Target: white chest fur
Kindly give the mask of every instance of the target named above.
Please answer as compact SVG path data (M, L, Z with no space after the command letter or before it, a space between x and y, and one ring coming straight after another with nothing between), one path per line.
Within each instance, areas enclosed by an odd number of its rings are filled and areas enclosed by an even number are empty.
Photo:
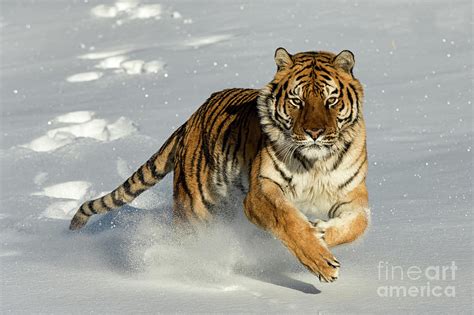
M360 144L366 140L362 139L354 141L350 149L345 154L342 159L336 154L328 159L317 161L312 165L311 169L305 169L294 167L295 164L285 164L278 160L272 150L268 150L270 156L269 161L262 169L262 175L270 178L279 184L283 191L286 198L294 204L299 210L310 218L315 217L322 219L326 218L329 211L334 204L342 200L346 199L346 194L364 177L361 171L359 176L353 180L351 185L346 185L347 181L350 180L360 167L360 163L356 163L359 159L363 159L363 153L366 147Z
M326 217L329 210L334 203L338 200L339 196L337 186L337 182L333 176L337 174L326 174L316 170L311 171L299 174L294 174L290 183L286 188L285 195L301 212L308 216L314 216L320 218Z

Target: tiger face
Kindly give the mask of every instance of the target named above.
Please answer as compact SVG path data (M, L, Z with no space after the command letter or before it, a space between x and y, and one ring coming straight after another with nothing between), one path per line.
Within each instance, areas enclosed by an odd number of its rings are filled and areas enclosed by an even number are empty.
M277 71L273 80L262 91L259 98L259 113L264 132L269 136L270 140L283 150L297 152L312 160L326 157L341 147L346 138L351 136L351 129L361 117L361 109L363 93L361 84L353 77L354 55L349 51L345 50L337 55L327 52L307 52L291 55L283 48L278 48L275 53L275 60L277 67Z

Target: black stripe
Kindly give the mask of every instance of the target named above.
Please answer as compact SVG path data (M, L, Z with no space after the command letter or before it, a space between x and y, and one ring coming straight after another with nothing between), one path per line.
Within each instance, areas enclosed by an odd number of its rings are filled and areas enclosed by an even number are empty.
M230 150L232 147L236 147L234 153L238 152L240 144L240 137L237 136L237 146L233 146L228 143L236 137L231 137L232 134L236 134L235 131L239 129L239 121L249 104L255 103L255 93L251 93L249 94L244 94L235 104L236 106L231 106L239 109L235 111L236 116L230 123L228 118L221 123L218 127L216 132L218 133L225 129L224 134L222 138L222 142L221 151L224 153L226 160L229 155ZM227 122L227 126L224 126ZM252 100L252 102L248 101Z
M265 200L266 201L271 205L275 206L275 201L274 197L273 199L269 196L267 194L263 194L263 196ZM276 221L276 218L275 219Z
M276 123L276 125L285 130L289 129L287 125L288 122L289 124L289 121L285 120L285 118L281 116L277 109L275 112L275 119L272 120Z
M204 142L202 147L203 151L202 151L203 153L209 168L212 170L214 170L215 162L213 156L210 151L209 149L210 147L207 137L202 137Z
M202 172L201 166L203 158L203 154L204 155L202 151L201 150L198 154L198 159L196 165L196 176L197 176L196 180L198 184L198 189L200 196L204 203L208 202L206 201L204 196L203 185L201 175L201 170Z
M229 104L229 100L231 99L240 93L240 91L236 89L232 89L222 94L224 94L221 98L210 104L208 105L212 105L212 109L211 110L206 112L204 119L208 125L210 125L207 129L207 131L212 131L215 122L221 113L225 110L227 105ZM213 123L209 124L209 122Z
M241 180L235 183L237 184L235 184L238 189L244 194L248 193L248 191L244 186L242 182L243 177L241 175L240 179Z
M353 83L348 83L349 86L351 90L352 89L355 94L357 94L357 89Z
M288 84L288 80L287 80L281 85L279 85L277 92L277 94L275 96L275 106L278 102L279 104L280 99L282 96L282 94L286 91Z
M337 121L342 124L345 122L350 120L350 117L342 119L341 118L337 118Z
M243 151L242 156L244 160L244 162L247 158L247 153L248 141L250 132L250 128L249 123L250 125L250 119L245 119L244 121L243 119L244 125L245 126L241 126L241 133L243 129L244 132L245 130L245 135L241 136L241 137L243 140ZM249 109L247 117L248 116L254 111L250 110Z
M191 174L188 174L190 177L193 173L194 175L196 171L199 171L200 163L196 163L196 158L198 158L198 154L201 156L199 153L200 152L201 152L200 148L202 147L202 138L198 138L198 143L196 143L193 151L191 156L191 160L190 164L192 171L191 169ZM189 159L189 154L187 156ZM196 169L196 170L193 169L197 168Z
M286 103L284 100L283 103L281 107L283 111L283 112L286 116L290 116L288 113Z
M115 206L119 207L125 204L126 203L122 200L121 199L117 199L116 194L118 194L118 192L119 191L115 190L111 193L112 200Z
M287 176L284 172L283 169L282 171L278 165L277 161L275 161L272 155L269 151L267 147L266 149L267 151L271 160L272 160L274 167L280 174L283 178L283 179L289 183L292 181L292 177Z
M123 189L124 187L124 192L128 195L134 197L135 197L134 193L132 193L131 189L131 185L129 181L130 179L130 178L126 180L122 185Z
M358 107L359 101L359 95L357 94L357 90L355 86L351 83L349 83L349 86L352 90L354 94L355 99L355 103Z
M235 138L230 136L234 131L235 133L236 125L236 119L234 119L226 126L225 127L221 125L218 130L224 130L224 132L223 136L221 140L222 141L221 146L221 152L226 152L226 149L230 148L229 147L229 142ZM228 118L227 122L229 122L230 118Z
M210 137L207 136L206 122L205 119L201 119L201 138L203 143L202 148L205 158L209 168L212 170L216 169L215 168L215 161L213 156L210 151Z
M343 99L344 95L344 91L346 88L343 84L343 83L339 81L340 87L340 92L338 97L341 101Z
M232 155L232 162L234 161L237 154L240 150L240 143L241 139L239 130L241 130L242 126L242 120L247 119L250 111L251 106L249 105L255 104L255 95L251 94L241 101L244 103L239 104L239 110L238 114L235 118L226 128L224 135L222 139L222 152L224 152L225 158L229 161L230 150L234 147L234 151ZM236 140L236 143L231 143L231 140ZM230 134L236 135L236 137L231 137ZM253 100L250 102L248 101Z
M213 119L209 128L208 129L211 134L213 134L218 135L222 129L222 126L226 123L228 123L228 119L222 119L222 120L218 125L216 129L215 130L215 125L216 125L219 117L222 112L228 109L229 106L236 104L240 104L240 103L247 95L242 92L235 95L235 98L232 99L232 102L226 102L224 103L220 101L218 105L221 105L221 110L217 116ZM215 145L218 138L218 136L214 136L216 137L210 137L210 138L215 140L211 142L212 147L213 146ZM207 120L208 123L211 120Z
M147 186L151 186L145 181L143 172L142 168L143 166L139 168L136 172L136 173L141 184L143 184Z
M181 185L183 188L186 194L191 198L192 195L188 185L187 184L184 172L182 171L184 170L180 170L179 173L178 177L178 181L177 185Z
M147 166L151 173L154 178L158 178L159 174L160 175L156 167L155 162L158 157L158 155L155 155L146 162Z
M242 110L240 114L232 124L236 126L228 126L231 128L235 128L236 131L237 129L236 135L237 133L236 141L233 147L234 147L234 152L233 150L231 160L233 164L235 160L236 160L238 152L240 152L240 150L241 142L244 137L242 134L243 124L248 117L249 110L250 106L247 106L242 108ZM227 159L229 157L230 149L231 146L229 145L230 139L223 139L223 141L227 142L226 155ZM243 105L250 104L252 103L247 103Z
M334 204L328 212L328 216L329 218L333 218L336 216L334 216L337 210L344 205L348 204L352 202L352 199L351 201L336 203Z
M320 76L321 77L327 81L331 81L331 77L325 74L319 74Z
M213 211L214 213L215 206L214 208L214 204L205 199L203 195L202 197L204 198L201 199L203 203L206 208L206 210L212 213Z
M364 160L358 168L356 172L345 182L343 184L339 185L339 189L341 189L345 187L351 183L357 176L360 172L363 166L367 160L367 156L365 156Z
M345 110L347 106L346 102L343 101L342 104L342 108L341 106L340 113L338 115L337 117L338 121L342 121L350 119L352 114L352 103L350 106L347 111L347 114L343 116L341 115L339 115L340 114Z
M154 160L153 161L169 146L172 141L175 141L175 144L172 145L175 146L176 144L176 139L179 139L184 131L187 125L187 121L186 123L182 124L179 128L175 130L172 134L164 143L160 148L158 152L154 154L150 160Z
M350 105L352 106L353 104L354 99L353 98L350 90L348 89L347 95L349 100Z
M351 142L344 142L344 145L342 149L338 154L336 162L333 165L330 171L333 171L337 169L340 165L346 154L349 150L353 142L354 141L349 141Z
M240 152L242 143L244 144L244 150L242 155L245 159L245 153L247 140L249 132L249 128L244 128L245 123L249 121L250 121L249 117L252 112L252 108L256 108L255 107L250 105L256 105L256 104L255 100L252 102L246 103L249 104L245 109L241 115L240 115L238 123L239 133L239 137L237 138L237 142L235 146L235 149L232 156L232 159L234 162L237 158L237 153ZM245 135L241 133L245 131Z
M106 210L110 210L110 207L107 206L105 202L105 197L106 196L102 197L99 199L102 207L106 209Z
M88 213L85 212L85 210L84 205L87 203L85 203L80 207L79 212L89 217L90 216L93 214L88 208Z
M357 157L351 164L348 168L349 169L350 169L360 161L361 157L361 156L365 155L364 158L365 159L367 159L366 153L367 154L366 150L363 149Z
M309 171L312 167L312 165L310 161L301 153L299 149L296 149L294 153L294 156L299 163L304 167L306 171Z
M294 79L295 81L299 81L301 78L308 77L308 73L302 73L312 69L314 67L311 65L305 65L304 67L295 72L291 75ZM312 73L311 71L310 73Z
M322 77L324 75L331 77L331 73L325 69L320 67L317 67L318 75Z
M87 207L89 211L93 214L97 214L97 211L94 209L93 204L94 201L91 201L87 202Z
M134 192L133 197L136 197L143 193L143 192L147 190L148 189L142 189L144 188L140 189L139 189Z
M302 74L295 77L295 81L297 81L297 82L301 80L303 78L308 76L306 73L304 74Z
M278 186L282 192L284 191L282 186L278 183L272 179L268 177L262 175L258 175L258 178L261 179L266 179L272 182Z
M176 170L174 174L174 175L178 177L176 184L176 186L181 185L183 188L185 193L191 198L191 191L186 181L186 177L184 173L183 169L179 168L181 169L178 172L178 174L176 174ZM176 187L173 189L173 193L174 195L174 191L177 190Z
M139 179L143 185L148 186L146 187L151 187L157 182L151 182L151 183L146 181L144 177L144 168L148 166L145 165L142 165L138 171L139 172L138 175ZM157 179L161 179L158 177L162 175L160 175L155 178Z

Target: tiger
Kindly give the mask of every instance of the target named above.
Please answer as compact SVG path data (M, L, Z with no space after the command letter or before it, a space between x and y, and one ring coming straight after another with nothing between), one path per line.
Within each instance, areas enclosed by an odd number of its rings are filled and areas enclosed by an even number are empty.
M249 221L278 238L300 262L323 282L334 282L339 276L340 263L330 250L334 246L351 242L360 237L368 227L370 216L366 179L368 168L365 124L362 111L363 101L363 87L353 74L355 59L352 51L344 50L338 54L322 51L311 51L292 54L280 47L275 52L276 72L272 81L261 89L233 88L213 93L190 117L186 122L176 129L156 153L116 189L102 197L82 203L70 222L70 230L82 229L92 215L105 213L129 203L173 171L173 227L205 225L219 217L219 205L229 198L233 187L244 192L243 204L244 212ZM311 216L319 218L312 221Z

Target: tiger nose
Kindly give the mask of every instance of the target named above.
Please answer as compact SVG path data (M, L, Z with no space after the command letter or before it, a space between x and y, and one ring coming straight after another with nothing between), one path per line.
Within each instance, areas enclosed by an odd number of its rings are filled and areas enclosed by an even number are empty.
M315 140L326 130L323 128L314 128L312 129L304 129L305 132L314 140Z

